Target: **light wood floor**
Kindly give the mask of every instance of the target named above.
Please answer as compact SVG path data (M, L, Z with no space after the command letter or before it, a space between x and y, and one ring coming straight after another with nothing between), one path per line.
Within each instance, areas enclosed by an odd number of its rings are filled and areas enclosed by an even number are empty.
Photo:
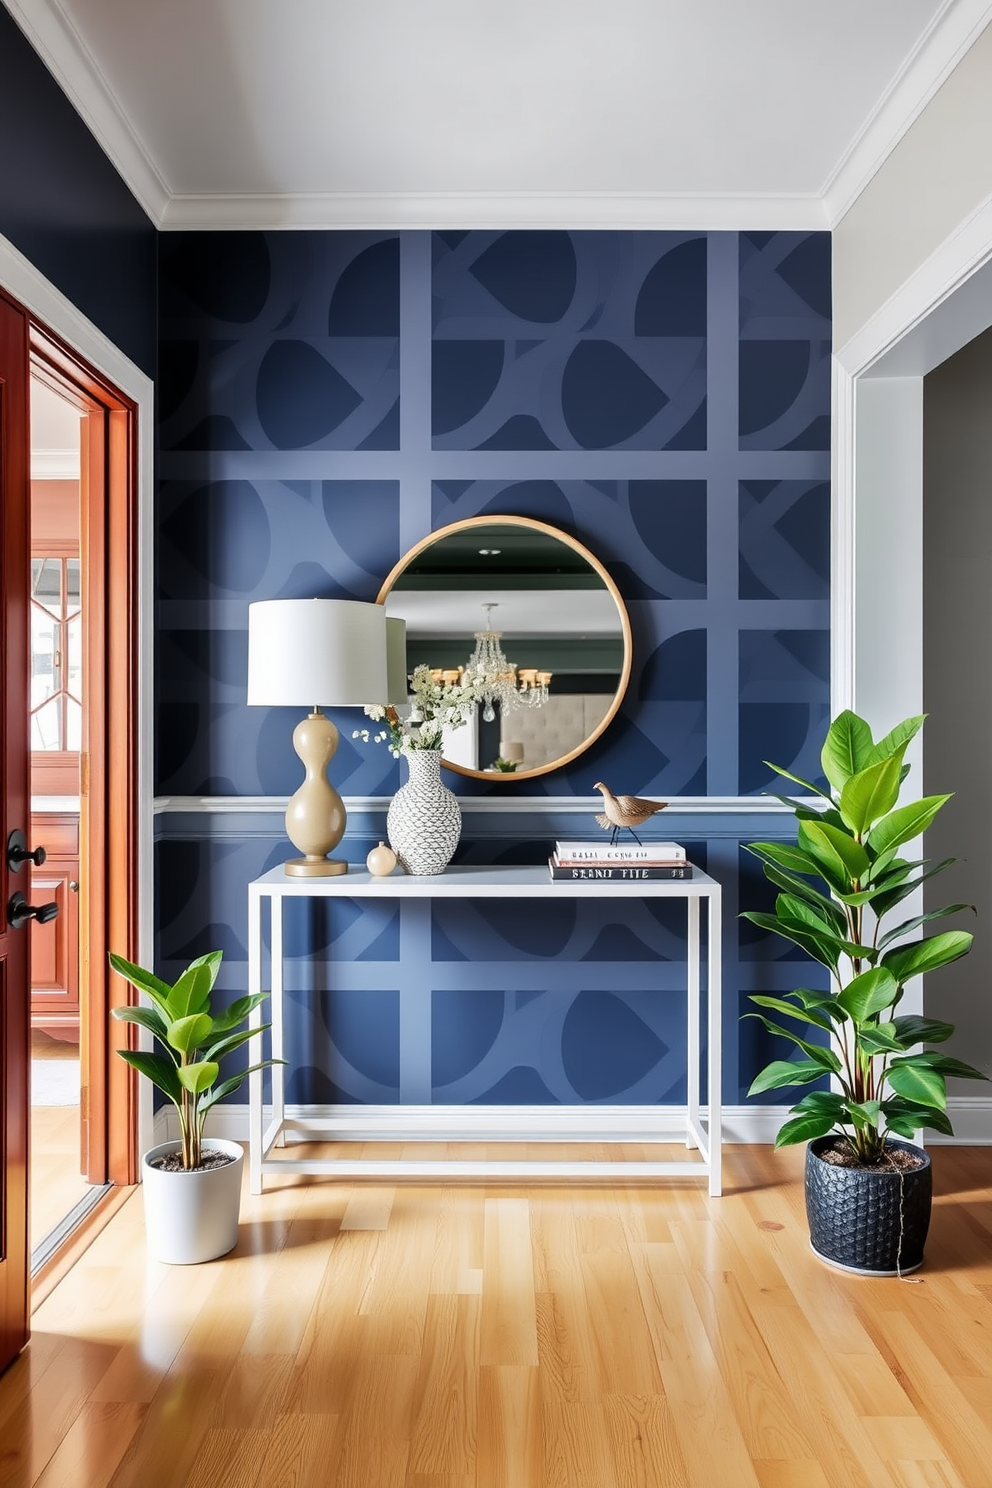
M80 1112L78 1103L72 1106L44 1106L32 1104L30 1112L30 1137L29 1248L32 1252L70 1212L90 1189L80 1172ZM31 1056L33 1060L70 1061L79 1058L79 1044L55 1038L39 1029L31 1028Z
M29 1207L29 1245L32 1252L87 1193L90 1187L80 1173L80 1113L77 1105L53 1107L32 1106L30 1114L31 1157Z
M387 1488L939 1488L988 1488L992 1481L992 1150L942 1148L933 1153L937 1195L925 1268L907 1280L864 1280L832 1271L810 1256L802 1208L801 1153L737 1147L728 1153L729 1193L711 1201L700 1184L601 1187L366 1186L292 1179L243 1205L241 1239L231 1257L201 1267L171 1268L146 1261L140 1197L129 1199L35 1314L33 1342L0 1381L0 1479L6 1487L227 1488Z

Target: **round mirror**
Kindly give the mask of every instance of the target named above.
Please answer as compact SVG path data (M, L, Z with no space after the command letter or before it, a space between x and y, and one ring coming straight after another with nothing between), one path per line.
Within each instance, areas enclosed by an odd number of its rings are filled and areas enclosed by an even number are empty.
M385 580L377 598L390 616L404 619L407 627L407 672L424 663L442 680L455 681L465 668L480 666L498 681L463 726L446 734L442 762L453 771L487 781L528 779L562 766L581 754L604 730L620 706L632 668L630 623L616 586L602 564L581 543L543 522L519 516L471 518L434 532L406 554Z

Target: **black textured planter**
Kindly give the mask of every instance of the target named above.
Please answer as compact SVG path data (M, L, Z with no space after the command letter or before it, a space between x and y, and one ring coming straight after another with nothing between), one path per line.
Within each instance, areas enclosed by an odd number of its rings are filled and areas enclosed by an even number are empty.
M917 1169L876 1172L827 1164L818 1153L836 1139L830 1136L814 1140L807 1147L805 1171L805 1195L812 1250L830 1265L864 1274L890 1276L909 1272L920 1266L931 1214L932 1174L930 1159L923 1150L907 1142L890 1140L887 1146L918 1154L925 1165Z

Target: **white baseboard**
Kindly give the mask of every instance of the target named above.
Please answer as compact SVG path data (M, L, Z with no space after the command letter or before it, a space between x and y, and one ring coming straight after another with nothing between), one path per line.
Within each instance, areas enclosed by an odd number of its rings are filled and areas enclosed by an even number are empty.
M332 1117L341 1122L341 1140L440 1141L523 1141L626 1142L663 1141L684 1135L684 1119L679 1108L661 1107L647 1115L643 1107L615 1106L548 1107L540 1106L488 1107L467 1106L289 1105L286 1115L304 1121ZM951 1138L927 1132L926 1145L992 1145L992 1097L951 1097L947 1108L955 1133ZM722 1111L724 1143L771 1145L788 1113L783 1106L725 1106ZM208 1134L243 1141L249 1140L248 1105L227 1103L211 1112L207 1126ZM155 1143L179 1137L174 1107L160 1108L155 1115ZM709 1120L707 1108L703 1107L703 1121Z

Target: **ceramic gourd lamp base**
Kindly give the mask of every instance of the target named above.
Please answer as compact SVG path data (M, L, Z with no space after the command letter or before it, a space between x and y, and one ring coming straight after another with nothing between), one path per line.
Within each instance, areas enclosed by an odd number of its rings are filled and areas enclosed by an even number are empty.
M461 813L457 799L440 777L441 750L405 750L403 755L409 767L409 780L394 795L387 814L387 835L391 846L401 864L410 875L427 876L443 873L457 848L461 829Z
M347 873L347 861L331 859L327 856L341 841L346 826L346 812L339 794L326 777L326 768L338 748L339 735L336 726L318 708L296 726L293 736L294 747L307 772L304 781L289 801L285 818L287 837L307 856L285 863L286 875L323 877Z

